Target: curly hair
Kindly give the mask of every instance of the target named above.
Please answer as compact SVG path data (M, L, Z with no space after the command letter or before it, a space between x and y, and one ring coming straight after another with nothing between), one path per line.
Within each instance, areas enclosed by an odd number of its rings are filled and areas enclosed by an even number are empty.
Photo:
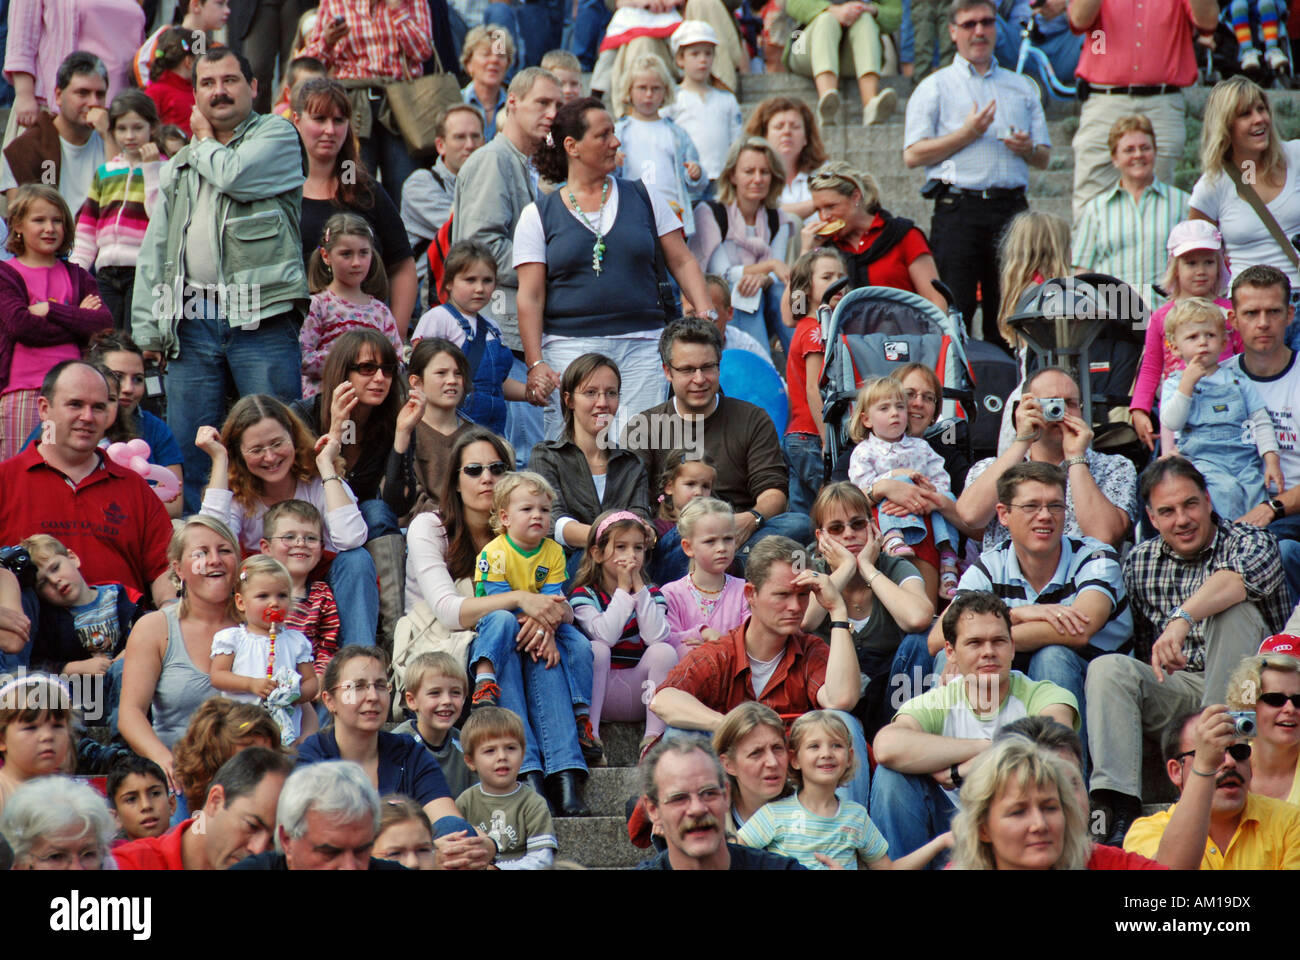
M768 128L774 116L786 112L795 112L800 115L805 133L806 142L797 159L795 170L786 171L787 175L792 177L798 173L809 173L826 162L827 156L816 119L810 106L800 99L778 96L766 99L759 103L750 117L745 128L746 135L768 138Z
M213 696L204 702L192 716L185 733L173 748L175 774L191 812L203 808L212 779L224 763L243 749L258 742L275 752L282 753L279 728L266 710L259 705L230 700L220 696Z
M567 138L572 138L575 142L583 140L591 125L589 116L592 111L608 112L603 102L593 97L583 97L560 107L552 124L550 143L543 142L533 158L533 163L541 177L553 183L563 183L569 179L569 158L564 145Z
M304 423L286 406L276 398L265 394L256 394L242 397L232 408L222 428L220 438L229 455L228 479L229 487L236 501L250 509L263 492L261 481L251 473L244 458L241 442L244 432L263 420L270 419L280 424L288 434L295 450L294 462L290 472L297 481L306 482L318 473L315 461L315 439Z

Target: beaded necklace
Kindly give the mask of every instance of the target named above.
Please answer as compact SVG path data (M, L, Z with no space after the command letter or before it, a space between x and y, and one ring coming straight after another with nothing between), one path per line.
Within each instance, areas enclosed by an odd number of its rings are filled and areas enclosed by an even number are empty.
M608 194L610 181L607 177L603 182L599 209L594 225L590 220L578 202L570 187L568 196L574 210L582 220L584 224L596 234L596 238L592 253L592 263L595 274L600 275L602 268L601 264L606 247L600 227L603 216L603 210Z

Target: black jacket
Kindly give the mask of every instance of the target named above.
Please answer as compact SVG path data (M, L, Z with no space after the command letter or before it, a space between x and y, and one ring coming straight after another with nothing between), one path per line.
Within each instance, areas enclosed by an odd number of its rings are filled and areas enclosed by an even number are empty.
M569 516L579 523L590 524L604 511L610 509L631 509L649 520L654 517L650 507L649 482L645 468L634 453L618 448L610 449L604 498L599 499L585 454L573 441L561 439L539 443L533 448L527 467L544 477L556 489L557 497L552 510L553 517Z

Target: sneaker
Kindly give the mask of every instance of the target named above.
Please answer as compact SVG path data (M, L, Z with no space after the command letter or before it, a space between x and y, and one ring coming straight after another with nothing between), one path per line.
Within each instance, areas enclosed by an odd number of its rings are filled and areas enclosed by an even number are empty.
M471 711L490 706L498 706L501 694L500 688L494 680L484 680L476 683L472 694L471 705Z
M1243 73L1254 73L1259 71L1261 67L1261 57L1259 51L1251 49L1240 59L1240 68Z
M605 766L606 762L602 743L595 735L588 715L580 715L575 717L577 726L580 749L588 766Z
M1269 68L1276 73L1289 75L1291 71L1290 67L1290 63L1286 55L1280 47L1272 47L1265 53Z
M840 97L837 89L832 88L820 96L818 103L818 116L822 126L837 125L840 105Z
M893 88L886 88L871 99L863 108L862 122L864 126L868 126L883 123L895 110L897 103L897 96Z

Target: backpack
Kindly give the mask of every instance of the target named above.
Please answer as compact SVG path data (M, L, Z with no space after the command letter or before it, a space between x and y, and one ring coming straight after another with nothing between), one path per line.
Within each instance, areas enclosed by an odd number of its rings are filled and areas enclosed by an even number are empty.
M729 220L726 208L722 203L712 200L706 200L708 205L719 228L722 242L726 240L729 230ZM779 210L772 208L765 208L769 230L769 243L774 240L779 229Z
M428 245L427 252L429 287L429 307L435 306L442 302L441 291L445 269L445 261L451 242L452 216L442 225Z

